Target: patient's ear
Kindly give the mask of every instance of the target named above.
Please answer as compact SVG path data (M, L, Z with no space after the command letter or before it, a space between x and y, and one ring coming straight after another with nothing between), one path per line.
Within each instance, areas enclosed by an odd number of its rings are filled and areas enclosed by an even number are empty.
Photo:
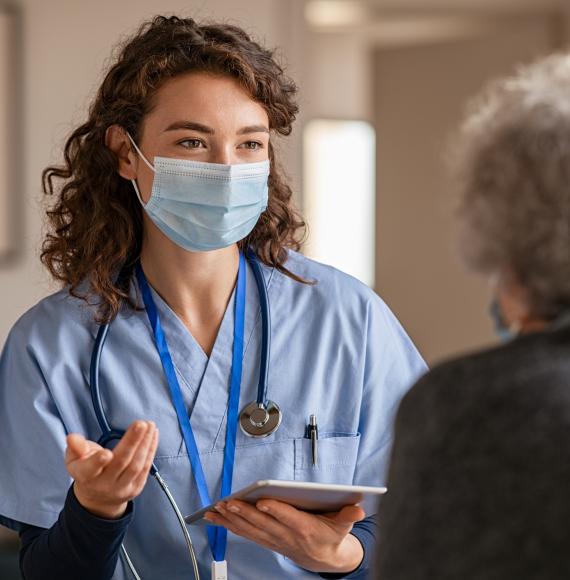
M522 332L539 330L544 328L548 322L536 316L532 309L532 305L529 292L520 281L519 277L512 272L501 274L500 280L497 286L497 298L505 324L511 328L517 328Z
M136 179L137 175L137 170L138 158L124 128L118 125L113 125L107 128L105 136L105 145L117 156L118 164L118 173L124 178L128 180Z

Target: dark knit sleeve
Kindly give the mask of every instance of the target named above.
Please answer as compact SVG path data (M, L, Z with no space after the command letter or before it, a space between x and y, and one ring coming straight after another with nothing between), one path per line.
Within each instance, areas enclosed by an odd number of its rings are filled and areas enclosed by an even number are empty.
M126 513L122 518L115 520L102 519L88 512L77 500L71 487L68 493L65 504L56 523L48 529L23 524L19 525L21 542L20 559L20 569L25 580L68 580L80 578L84 580L110 580L115 570L120 553L121 544L133 515L133 505L131 501Z

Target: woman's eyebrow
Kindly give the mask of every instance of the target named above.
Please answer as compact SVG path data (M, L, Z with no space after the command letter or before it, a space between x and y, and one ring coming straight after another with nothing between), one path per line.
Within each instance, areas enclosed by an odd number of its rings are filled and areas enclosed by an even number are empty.
M215 134L214 129L205 125L196 122L190 121L176 121L168 126L164 131L189 130L193 130L201 133L210 134Z
M263 125L251 125L253 126L248 126L244 127L238 131L237 132L238 135L242 135L246 134L263 132L264 133L269 133L269 129L267 126Z
M208 126L192 121L176 121L168 126L164 131L191 130L206 134L215 135L215 130ZM269 128L266 126L261 124L259 125L254 125L243 127L236 132L237 135L242 135L254 133L269 133Z

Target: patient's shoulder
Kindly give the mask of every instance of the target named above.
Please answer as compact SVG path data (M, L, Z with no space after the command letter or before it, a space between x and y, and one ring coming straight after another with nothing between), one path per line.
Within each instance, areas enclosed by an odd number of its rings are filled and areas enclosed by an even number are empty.
M508 343L472 353L438 364L431 371L421 378L405 397L402 408L412 415L416 414L415 410L427 411L443 419L446 415L454 420L460 417L478 418L482 420L492 410L495 417L518 414L531 415L551 406L561 404L570 410L570 330L560 332L545 332L526 336Z

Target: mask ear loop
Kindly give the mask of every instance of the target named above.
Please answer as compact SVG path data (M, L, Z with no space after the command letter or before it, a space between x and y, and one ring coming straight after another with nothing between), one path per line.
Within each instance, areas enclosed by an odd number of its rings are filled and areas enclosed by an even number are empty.
M494 309L496 317L500 317L511 336L512 337L517 337L521 335L523 323L520 320L514 321L507 327L505 321L504 316L499 305L498 299L499 298L495 297L493 302L494 306L492 308ZM489 283L496 293L502 278L502 272L494 272L489 278Z
M144 155L135 142L128 131L125 132L131 143L134 147L136 151L139 156L149 168L152 172L156 173L154 166L150 163ZM132 179L131 182L141 205L145 208L145 204L140 193L138 186L135 179Z

